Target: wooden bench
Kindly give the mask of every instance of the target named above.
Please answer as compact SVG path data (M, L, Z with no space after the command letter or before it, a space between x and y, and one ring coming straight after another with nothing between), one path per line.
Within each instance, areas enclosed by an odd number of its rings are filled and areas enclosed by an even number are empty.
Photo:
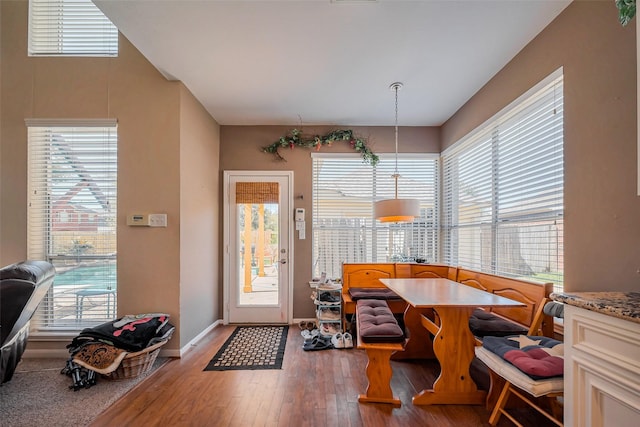
M349 330L348 325L355 311L356 302L351 295L351 290L355 288L362 289L377 289L382 291L387 289L379 280L383 278L419 278L440 277L445 278L523 303L525 307L492 309L487 312L520 326L525 331L529 329L541 302L553 292L553 284L523 280L483 273L468 269L436 264L392 263L344 263L342 270L343 329ZM401 299L386 300L393 314L403 314L406 308L406 303ZM543 335L553 337L553 318L545 315L541 327Z
M455 281L457 268L453 268L445 265L433 264L398 263L344 263L342 269L342 276L343 326L344 330L349 330L348 326L356 310L356 302L351 295L352 289L389 290L380 282L382 278L448 278ZM406 308L406 302L399 298L386 300L393 314L403 314Z
M347 330L349 319L356 313L356 302L351 297L349 290L355 288L387 289L378 279L385 278L401 278L412 277L416 278L443 277L481 290L512 299L525 304L524 307L492 309L483 310L493 317L497 317L520 327L524 330L530 329L538 311L542 308L546 300L553 291L553 284L504 277L467 269L434 264L390 263L363 263L347 264L343 265L343 327ZM500 378L490 383L488 370L481 362L474 360L471 367L472 375L475 381L489 389L487 397L487 407L491 408L497 399L496 390L500 390ZM553 317L544 315L540 327L540 334L549 337L553 337L554 328ZM398 314L404 313L407 305L403 300L387 300L391 313ZM398 350L396 345L392 350L387 349L375 358L385 358ZM394 360L410 356L404 352L395 354ZM479 312L469 321L475 323ZM484 335L495 333L497 331L487 331ZM481 345L481 338L477 338L477 344Z
M536 314L542 307L553 291L553 283L536 282L511 278L484 273L458 267L456 281L469 286L523 303L525 307L497 308L485 310L494 315L520 326L525 332L529 329L534 321ZM541 331L544 336L553 337L553 318L545 315L542 320Z
M377 300L359 300L356 305L357 318L357 348L365 350L368 360L366 371L368 382L366 393L358 395L358 402L380 403L391 404L395 406L401 406L401 400L394 396L391 388L392 370L390 361L392 354L403 351L404 334L397 323L389 307L385 301ZM384 327L384 331L379 336L377 331L381 331ZM390 330L394 331L392 336L388 335Z
M525 307L509 308L497 308L484 310L492 315L505 320L524 329L528 335L542 335L553 338L554 330L553 317L547 315L542 312L544 306L553 290L553 283L547 283L528 281L484 273L462 268L458 268L457 282L485 291L493 293L523 303ZM487 409L492 409L497 401L504 384L504 379L487 369L485 365L475 358L470 367L472 377L478 383L484 382L483 386L488 389L486 404ZM477 340L477 344L481 346L481 336L487 335L508 335L499 331L491 331L489 327L485 333L474 332L476 336L480 336Z

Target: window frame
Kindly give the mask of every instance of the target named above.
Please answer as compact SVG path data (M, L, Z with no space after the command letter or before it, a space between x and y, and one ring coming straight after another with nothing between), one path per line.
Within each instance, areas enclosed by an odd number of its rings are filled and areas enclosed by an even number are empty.
M47 56L68 57L117 57L119 49L119 33L117 28L91 0L29 0L28 25L28 39L27 52L29 57Z
M117 313L117 255L116 251L117 227L117 120L111 119L26 119L28 151L27 258L44 260L56 265L56 279L32 319L30 332L35 336L67 335L115 318ZM71 136L64 144L51 137L59 133ZM85 311L79 311L82 304L86 309L90 305L95 308L85 316ZM96 210L95 206L102 206L102 212ZM74 206L75 212L65 211ZM61 316L71 308L71 312Z
M432 213L429 218L420 217L409 223L381 223L373 217L374 202L383 199L394 198L395 182L392 177L395 166L395 153L379 153L380 161L375 167L364 163L356 153L312 153L312 234L313 238L312 257L312 275L316 276L325 271L329 277L336 278L341 277L341 262L405 262L421 258L433 263L439 256L438 232L440 163L438 153L398 153L400 175L398 186L398 198L414 198L417 186L410 184L425 179L423 187L427 189L421 203L421 214ZM338 170L353 171L353 167L357 167L356 175L371 171L371 177L364 177L351 192L356 194L347 195L354 209L347 216L341 209L331 212L331 208L325 208L323 214L319 215L320 185L317 179L318 160L333 161L338 162L328 167ZM339 241L343 242L345 229L350 229L358 236L354 247L346 248L325 248L325 252L337 252L342 255L326 256L321 255L321 235L333 233L339 237ZM428 167L416 166L419 160L429 162ZM332 190L325 187L323 191L331 191L344 195L338 187ZM351 168L340 169L340 161L349 164ZM332 224L320 224L326 221L336 223L331 231ZM330 202L331 198L324 197L324 202ZM331 171L326 177L331 178ZM334 261L326 261L332 257Z
M564 145L563 89L563 69L559 68L496 114L448 148L442 154L443 169L442 192L442 247L443 261L489 273L532 280L553 281L555 291L561 291L563 286L564 175L563 156ZM547 265L555 264L557 270L546 275L537 272L534 279L519 274L518 269L509 267L509 260L505 260L498 252L505 252L505 239L510 231L529 238L519 229L508 231L508 227L514 225L521 228L529 226L531 235L535 233L535 227L547 227L549 235L556 233L555 247L549 247ZM528 126L532 124L541 147L554 150L550 153L541 152L541 164L550 168L554 177L549 184L543 184L537 174L529 183L522 176L530 172L525 169L518 169L520 158L530 162L536 149L530 136L504 137L499 133L514 130L506 125ZM472 179L476 182L489 178L491 182L480 196L477 188L467 191L467 199L487 200L484 210L480 213L476 200L475 222L459 222L466 208L461 204L463 179L457 175L462 173L473 174ZM487 247L489 253L476 255L470 260L460 258L460 235L466 228L468 237L475 229L481 252ZM552 119L531 120L527 114L535 115L537 103L551 97ZM462 169L463 155L472 156L474 168ZM508 152L504 147L510 144L520 144L521 140L530 144ZM560 113L560 134L544 134L549 129L558 129L556 113ZM510 212L501 201L506 193L511 197ZM516 189L512 187L505 191L502 187L516 184L528 186ZM513 158L510 163L504 163L505 151ZM549 245L553 243L548 237L543 243ZM504 179L507 168L511 177ZM527 197L514 196L518 191ZM555 147L560 140L560 151ZM490 236L490 243L487 242L487 232ZM482 149L478 148L483 144L487 145ZM513 236L517 240L522 237Z

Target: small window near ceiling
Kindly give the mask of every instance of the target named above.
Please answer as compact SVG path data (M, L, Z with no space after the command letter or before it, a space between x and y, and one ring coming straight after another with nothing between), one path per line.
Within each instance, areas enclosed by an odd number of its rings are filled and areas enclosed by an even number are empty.
M94 3L90 0L29 0L29 35L28 52L29 56L88 56L97 57L118 55L118 30Z

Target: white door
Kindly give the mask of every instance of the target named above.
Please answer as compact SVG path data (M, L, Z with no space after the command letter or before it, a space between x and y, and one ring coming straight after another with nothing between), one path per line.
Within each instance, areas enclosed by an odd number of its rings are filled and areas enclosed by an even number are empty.
M224 319L225 323L243 323L286 324L290 323L292 283L292 257L290 253L292 230L292 192L293 172L289 171L224 171Z

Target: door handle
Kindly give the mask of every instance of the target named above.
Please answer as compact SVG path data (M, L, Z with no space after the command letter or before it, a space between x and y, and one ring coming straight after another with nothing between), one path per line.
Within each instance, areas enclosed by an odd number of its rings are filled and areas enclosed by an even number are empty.
M283 258L279 261L281 264L286 264L287 262L287 260Z

